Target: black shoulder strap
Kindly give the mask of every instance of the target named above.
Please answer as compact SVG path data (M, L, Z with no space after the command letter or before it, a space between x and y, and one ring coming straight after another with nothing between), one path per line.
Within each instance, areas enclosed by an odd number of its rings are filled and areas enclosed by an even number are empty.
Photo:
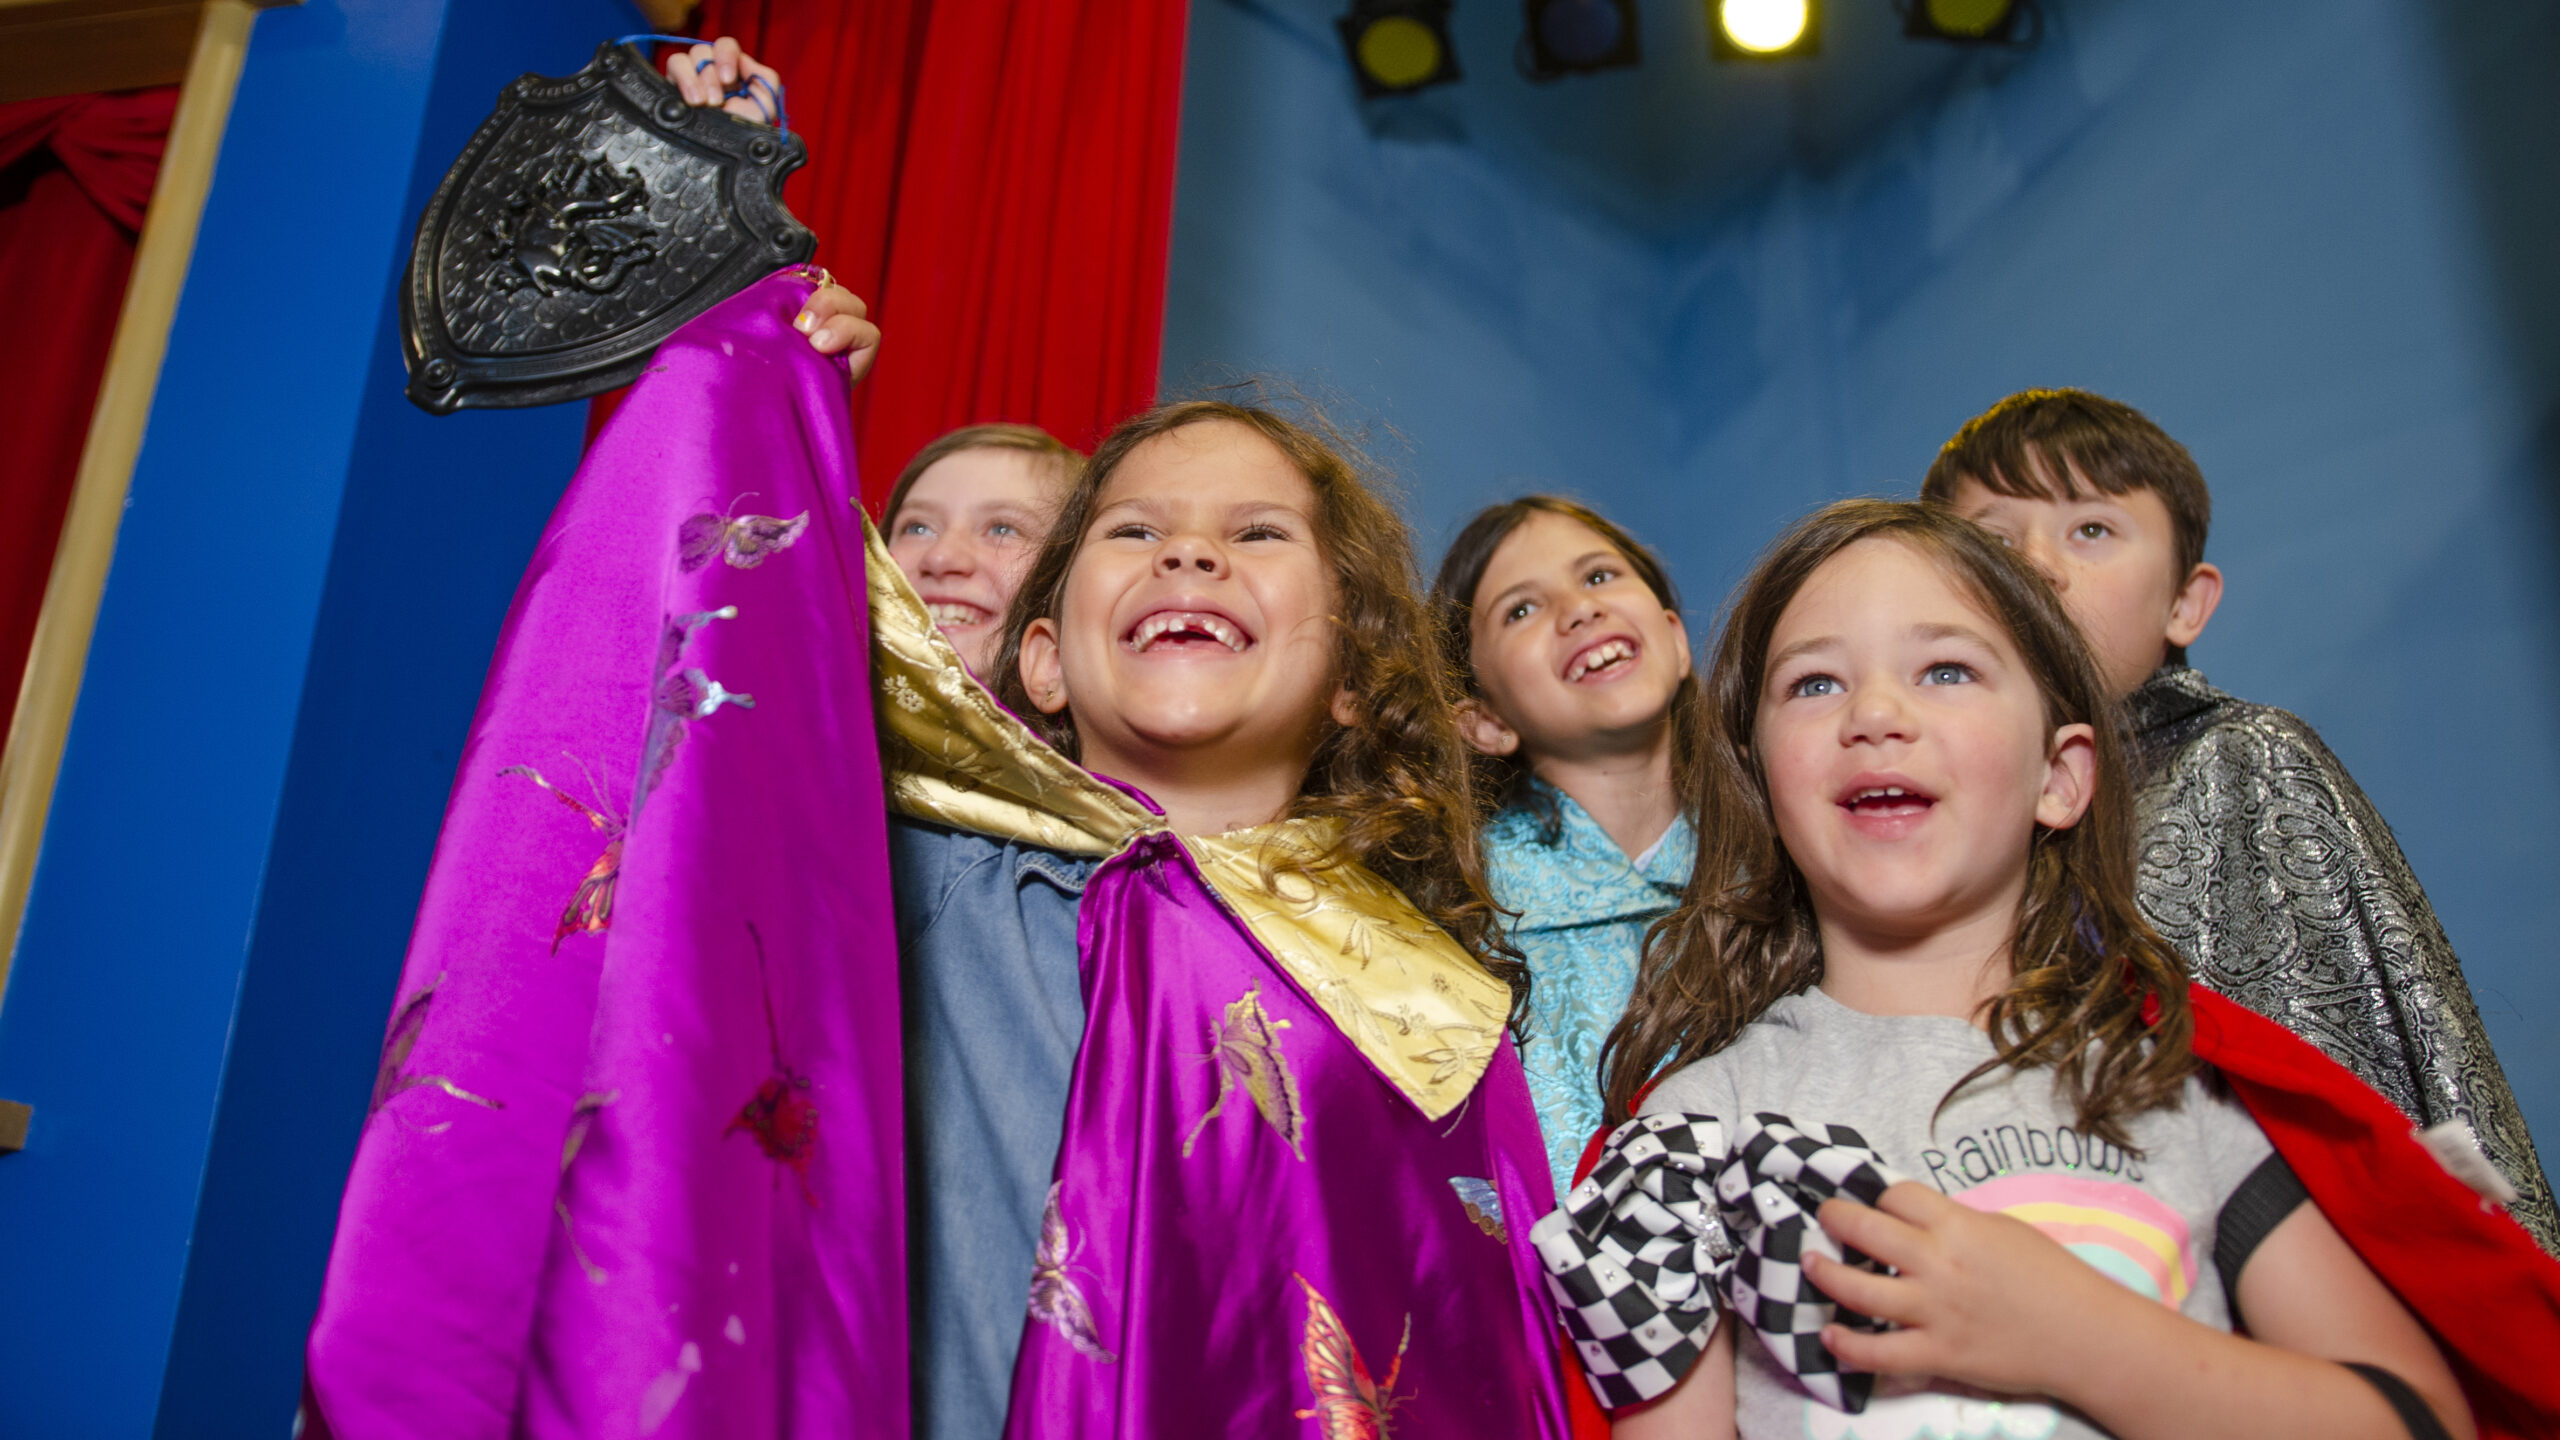
M2238 1186L2224 1204L2217 1221L2213 1258L2222 1284L2225 1302L2236 1322L2239 1317L2238 1282L2243 1268L2264 1239L2310 1197L2281 1154L2271 1153Z
M2359 1375L2380 1391L2402 1422L2412 1440L2451 1440L2432 1408L2402 1378L2381 1367L2361 1362L2346 1362L2345 1367Z

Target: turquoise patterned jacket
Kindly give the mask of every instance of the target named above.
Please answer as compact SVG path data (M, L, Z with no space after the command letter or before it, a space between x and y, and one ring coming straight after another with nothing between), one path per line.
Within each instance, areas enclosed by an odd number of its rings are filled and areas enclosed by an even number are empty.
M1521 1052L1560 1200L1569 1188L1580 1153L1603 1116L1596 1070L1602 1045L1629 1001L1648 925L1675 907L1695 861L1695 836L1686 818L1678 819L1638 869L1582 807L1558 790L1532 780L1556 804L1563 826L1557 845L1541 843L1539 816L1519 805L1503 809L1486 827L1483 839L1490 888L1497 903L1518 913L1509 930L1535 976L1530 1005L1530 1035Z

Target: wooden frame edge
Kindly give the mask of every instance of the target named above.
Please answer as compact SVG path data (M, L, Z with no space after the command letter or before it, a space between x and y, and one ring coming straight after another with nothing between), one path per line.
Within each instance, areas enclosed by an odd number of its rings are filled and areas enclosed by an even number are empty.
M154 189L49 578L0 766L0 1003L4 1003L44 832L129 488L256 15L263 6L246 0L207 0Z

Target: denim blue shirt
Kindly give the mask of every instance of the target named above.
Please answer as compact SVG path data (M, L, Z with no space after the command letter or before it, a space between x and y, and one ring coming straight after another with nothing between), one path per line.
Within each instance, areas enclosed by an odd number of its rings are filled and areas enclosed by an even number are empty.
M892 816L890 842L902 963L907 1120L912 1368L917 1440L982 1440L1002 1433L1045 1202L1056 1159L1072 1072L1084 1027L1076 913L1095 862Z
M1529 1035L1521 1053L1559 1197L1568 1192L1581 1152L1603 1117L1597 1070L1602 1044L1629 1002L1647 927L1675 907L1695 861L1695 835L1686 817L1676 819L1639 868L1579 804L1543 781L1529 782L1555 803L1562 829L1555 845L1543 843L1540 816L1527 806L1508 806L1487 825L1483 837L1489 885L1496 903L1519 914L1508 929L1533 973Z

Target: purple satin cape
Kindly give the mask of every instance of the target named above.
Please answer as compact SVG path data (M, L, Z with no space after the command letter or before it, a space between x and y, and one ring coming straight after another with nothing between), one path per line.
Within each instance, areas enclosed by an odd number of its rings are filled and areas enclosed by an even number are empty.
M572 482L518 595L468 744L407 960L308 1355L313 1433L345 1437L906 1436L909 1431L899 990L844 374L789 329L807 285L776 276L712 310L670 339ZM1445 1435L1564 1437L1556 1330L1526 1231L1554 1202L1530 1097L1508 1041L1462 1106L1433 1121L1368 1062L1210 890L1175 840L1146 834L1095 872L1078 912L1086 1029L1072 1082L1046 1236L1029 1287L1010 1436Z
M466 749L414 932L307 1355L316 1429L343 1437L900 1436L907 1434L901 1083L894 924L868 670L867 616L844 371L790 329L808 284L776 275L724 302L670 338L566 491L514 602Z
M1171 836L1147 834L1094 873L1078 914L1087 1027L1072 1085L1034 1309L1015 1371L1008 1437L1307 1435L1342 1440L1399 1435L1562 1439L1568 1432L1555 1321L1526 1232L1554 1201L1536 1117L1516 1051L1506 1038L1462 1107L1432 1121L1379 1073L1224 907ZM1074 1284L1093 1329L1040 1315L1041 1285Z

